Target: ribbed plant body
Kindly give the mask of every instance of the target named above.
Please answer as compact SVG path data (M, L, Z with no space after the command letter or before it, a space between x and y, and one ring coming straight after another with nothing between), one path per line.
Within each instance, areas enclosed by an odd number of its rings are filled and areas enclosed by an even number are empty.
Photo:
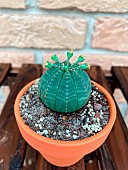
M49 69L44 73L46 74L42 75L39 81L39 94L42 101L48 108L57 112L67 113L76 111L77 110L84 106L87 102L90 96L91 90L91 83L90 78L84 69L88 67L88 64L84 64L80 66L79 63L81 61L78 61L72 65L70 63L68 57L68 60L62 63L58 60L53 60L57 62L53 64L52 64L48 62L48 65ZM51 58L54 59L54 57Z

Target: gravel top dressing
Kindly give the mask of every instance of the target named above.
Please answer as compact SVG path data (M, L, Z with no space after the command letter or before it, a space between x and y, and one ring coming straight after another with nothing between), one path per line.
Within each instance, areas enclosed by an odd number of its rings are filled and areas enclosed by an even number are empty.
M69 141L83 139L94 135L98 132L102 130L108 122L110 117L109 108L107 100L104 95L99 91L97 87L92 84L92 92L90 98L85 106L79 110L70 114L64 114L55 112L49 109L44 105L39 97L38 90L38 81L36 81L28 90L22 97L20 103L20 108L21 116L23 119L25 124L26 124L37 133L43 136L57 140L62 140L66 141L71 140Z

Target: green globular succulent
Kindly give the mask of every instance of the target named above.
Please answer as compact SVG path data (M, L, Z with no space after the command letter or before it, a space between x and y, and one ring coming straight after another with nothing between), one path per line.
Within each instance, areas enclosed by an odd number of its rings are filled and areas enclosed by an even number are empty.
M42 101L47 107L54 111L64 113L68 113L76 111L84 106L87 102L90 96L91 92L91 83L90 78L86 72L84 71L91 67L86 63L80 65L80 62L82 62L86 59L81 55L78 57L77 61L72 64L69 61L72 56L73 56L73 52L68 50L67 55L67 60L63 62L59 60L57 55L55 54L51 57L54 62L53 64L48 61L47 61L45 66L49 69L41 76L38 87L39 89L39 94Z

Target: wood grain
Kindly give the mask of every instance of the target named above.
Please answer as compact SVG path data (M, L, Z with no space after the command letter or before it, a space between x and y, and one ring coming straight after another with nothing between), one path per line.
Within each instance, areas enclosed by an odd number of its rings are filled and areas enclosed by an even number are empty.
M125 123L117 106L117 116L116 121L112 130L109 136L104 144L99 148L95 151L87 155L77 163L71 166L67 167L58 167L53 165L48 162L41 156L39 152L36 151L24 141L20 134L15 120L13 108L14 102L17 95L21 88L29 82L34 79L41 76L42 70L41 65L31 64L24 64L17 75L13 73L12 80L9 74L10 65L5 69L4 74L2 73L4 69L0 70L0 81L6 83L10 85L11 89L10 93L3 109L2 114L0 118L0 170L22 170L20 169L27 170L119 170L124 169L122 170L127 170L128 164L128 132ZM92 80L93 80L104 86L112 95L113 90L111 90L111 86L109 86L108 82L103 72L99 66L92 66L88 72ZM122 67L118 72L118 68L112 70L113 77L117 79L116 83L119 83L119 87L124 89L125 97L127 96L126 89L127 91L127 80L126 78L128 74ZM122 86L121 82L125 85ZM118 80L118 76L121 81ZM22 165L24 160L24 166ZM0 67L1 68L1 64Z
M1 114L0 121L0 127L1 131L0 136L0 160L3 160L3 168L4 170L8 170L12 163L14 159L15 161L16 162L15 166L19 166L14 168L17 168L21 166L20 162L22 163L21 157L22 159L23 152L25 152L25 148L24 146L24 150L22 146L24 145L24 141L23 139L21 143L19 143L20 135L15 119L14 115L14 111L13 108L15 99L18 93L24 85L36 78L40 77L42 70L42 69L41 65L33 65L35 64L30 65L24 64L20 70L20 71L16 79L16 81L12 89L4 106L3 110ZM18 153L17 157L14 156ZM15 157L16 158L18 159L15 160ZM20 149L19 148L22 148L22 150ZM20 147L17 146L20 145Z
M1 63L0 66L0 85L1 85L4 79L9 71L9 70L11 66L11 64L7 64Z
M116 78L123 93L128 103L128 67L121 67L115 66L113 67L112 68L112 72L115 77Z
M116 121L112 130L109 136L106 141L97 151L98 152L97 155L99 156L99 160L101 168L101 169L106 170L110 169L114 170L114 169L118 170L123 169L123 170L127 170L128 164L127 157L128 159L128 132L124 121L118 108L117 106L117 116ZM89 74L91 78L106 88L110 93L112 96L111 90L109 87L108 83L103 72L100 67L96 67L94 66L90 71L89 69Z

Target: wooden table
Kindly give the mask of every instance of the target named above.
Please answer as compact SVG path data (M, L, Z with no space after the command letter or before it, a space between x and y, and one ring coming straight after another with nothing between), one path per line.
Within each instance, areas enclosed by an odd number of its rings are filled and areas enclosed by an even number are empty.
M99 148L95 151L87 155L77 163L72 166L63 168L54 166L49 163L35 150L27 144L21 136L19 131L15 120L13 107L15 99L18 93L22 87L32 80L38 78L42 73L42 69L41 65L33 64L25 64L19 69L12 69L10 64L4 64L0 63L0 85L8 85L10 88L10 93L5 104L0 117L0 170L21 170L19 169L28 170L128 170L128 132L125 123L117 106L117 118L114 126L109 136L104 144ZM128 67L112 67L112 76L106 78L103 72L99 66L92 66L89 72L90 78L102 85L112 94L115 88L120 88L128 102Z

